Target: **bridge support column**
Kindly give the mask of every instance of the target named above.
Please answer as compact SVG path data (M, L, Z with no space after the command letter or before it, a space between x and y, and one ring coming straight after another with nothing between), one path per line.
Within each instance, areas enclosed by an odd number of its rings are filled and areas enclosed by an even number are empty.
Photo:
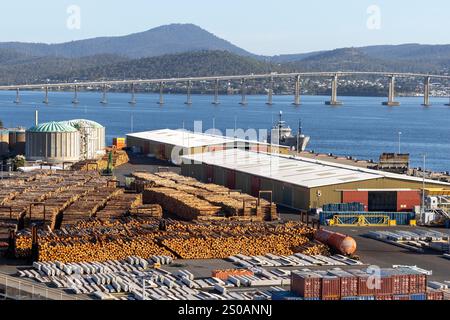
M107 88L106 84L104 85L103 86L103 90L102 99L100 103L104 105L108 104L107 95Z
M72 104L79 104L78 95L78 88L79 87L75 86L74 91L74 97L72 101Z
M21 100L20 99L20 90L18 87L16 90L16 97L14 101L15 104L20 104Z
M335 74L332 80L332 90L331 99L330 101L326 101L325 104L328 105L336 106L344 104L342 102L337 100L337 96L338 80L338 76L339 75Z
M245 79L242 79L241 82L241 102L239 104L243 105L247 105L246 91L247 91Z
M164 83L162 82L161 81L160 86L159 100L158 103L160 105L164 105Z
M185 104L188 105L192 105L191 92L192 82L193 81L189 80L187 86L187 98Z
M49 104L48 93L48 87L45 87L45 96L43 102L43 103L48 105Z
M219 79L217 79L215 80L214 95L214 99L212 103L214 105L218 105L220 104L219 100L218 96L219 98Z
M137 102L135 96L135 85L133 82L131 85L131 100L129 102L130 105L135 105Z
M387 102L383 102L383 105L388 106L399 106L400 104L399 102L395 101L395 76L390 76L389 81L389 87L388 100Z
M268 91L268 100L266 104L270 106L273 105L273 95L274 85L274 81L273 77L271 77Z
M301 105L300 98L300 76L296 76L295 82L295 86L294 99L293 105L297 106Z
M423 106L427 106L425 107L431 106L430 99L430 77L428 76L429 77L425 77L424 82L424 101L422 105Z

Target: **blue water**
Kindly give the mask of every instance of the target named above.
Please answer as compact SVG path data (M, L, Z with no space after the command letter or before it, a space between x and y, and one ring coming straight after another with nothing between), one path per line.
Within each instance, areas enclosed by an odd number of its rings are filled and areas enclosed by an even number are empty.
M136 96L138 104L134 106L129 106L130 94L108 93L109 104L104 106L99 103L101 95L95 92L79 92L80 105L75 106L71 104L73 93L53 92L49 94L50 105L42 104L43 92L21 92L21 105L14 104L15 92L0 92L0 117L6 127L23 126L28 127L34 124L34 110L39 109L39 122L67 120L74 118L84 118L100 122L107 127L107 142L111 143L113 137L123 136L127 133L166 128L185 128L192 129L194 120L203 121L203 130L212 128L215 118L215 128L224 131L235 127L235 117L237 127L243 129L268 129L277 118L280 110L284 112L284 118L295 131L300 117L303 123L303 131L312 138L309 148L317 152L332 153L338 155L351 155L359 159L377 159L382 152L398 152L398 132L402 132L401 139L401 151L410 153L413 167L422 167L422 154L427 153L427 168L442 171L450 171L450 107L444 106L448 99L442 98L434 98L432 107L421 107L422 98L397 98L403 104L399 107L388 107L380 105L384 98L372 97L340 97L345 105L338 107L325 106L324 101L330 97L314 96L302 96L302 105L298 107L291 105L293 96L274 96L274 106L266 106L266 96L248 96L248 106L239 106L240 96L220 96L220 106L211 105L212 97L205 95L193 95L193 106L184 105L186 97L182 95L165 95L165 106L160 106L156 103L160 97L154 94L141 94Z

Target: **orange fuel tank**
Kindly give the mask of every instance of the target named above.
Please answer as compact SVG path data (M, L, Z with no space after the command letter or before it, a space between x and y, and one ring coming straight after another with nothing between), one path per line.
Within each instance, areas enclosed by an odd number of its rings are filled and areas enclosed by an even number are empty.
M315 235L315 239L329 246L337 251L342 254L347 255L351 255L356 252L357 246L356 242L353 238L346 235L325 230L323 229L317 231Z

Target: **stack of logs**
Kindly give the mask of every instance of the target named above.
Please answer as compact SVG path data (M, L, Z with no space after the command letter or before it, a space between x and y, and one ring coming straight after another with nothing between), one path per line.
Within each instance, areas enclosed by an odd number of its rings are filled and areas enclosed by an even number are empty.
M241 222L220 222L196 223L152 218L136 218L131 217L118 221L103 221L98 219L80 222L75 225L51 232L39 230L39 261L79 262L84 261L104 261L112 259L122 259L128 256L136 255L145 258L155 255L168 255L183 259L201 259L224 258L235 254L256 255L264 255L269 253L281 255L291 255L300 247L307 247L309 251L301 251L307 254L327 254L326 247L317 243L308 245L313 237L314 230L296 222L269 224L262 222L251 223ZM24 257L29 255L31 250L31 239L29 231L23 231L18 236L16 243L16 253L18 257ZM161 224L164 220L165 229L161 229Z
M106 153L101 159L95 160L86 160L80 161L72 165L71 169L77 171L87 171L96 170L101 171L107 169L109 157L110 150L113 154L112 161L113 168L118 167L129 162L129 158L127 153L123 150L119 150L115 148L105 148Z
M183 219L192 220L216 220L222 217L232 218L236 220L259 221L265 220L272 221L278 219L276 205L265 200L256 198L249 195L243 194L215 184L204 184L192 178L184 177L174 173L169 172L157 173L153 174L140 172L136 172L132 175L135 179L135 186L138 191L144 191L144 203L158 203L168 212L173 214Z

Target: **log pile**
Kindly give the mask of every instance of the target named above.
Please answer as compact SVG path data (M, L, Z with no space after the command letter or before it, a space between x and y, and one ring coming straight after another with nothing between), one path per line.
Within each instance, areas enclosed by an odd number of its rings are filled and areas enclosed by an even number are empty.
M146 258L155 255L168 255L183 259L202 259L225 258L231 255L241 254L250 255L264 255L269 253L281 255L290 255L301 248L304 253L309 254L326 253L326 247L316 243L310 244L315 230L297 222L268 224L264 222L249 223L229 221L215 221L206 223L196 222L185 222L170 220L164 220L165 229L159 229L163 220L141 216L138 218L130 217L114 221L104 221L100 219L79 222L72 226L68 226L53 232L39 230L40 260L45 261L77 262L86 261L105 261L111 259L122 259L127 256L136 255ZM30 231L24 231L19 234L16 242L17 246L16 250L18 258L30 255L31 243Z

